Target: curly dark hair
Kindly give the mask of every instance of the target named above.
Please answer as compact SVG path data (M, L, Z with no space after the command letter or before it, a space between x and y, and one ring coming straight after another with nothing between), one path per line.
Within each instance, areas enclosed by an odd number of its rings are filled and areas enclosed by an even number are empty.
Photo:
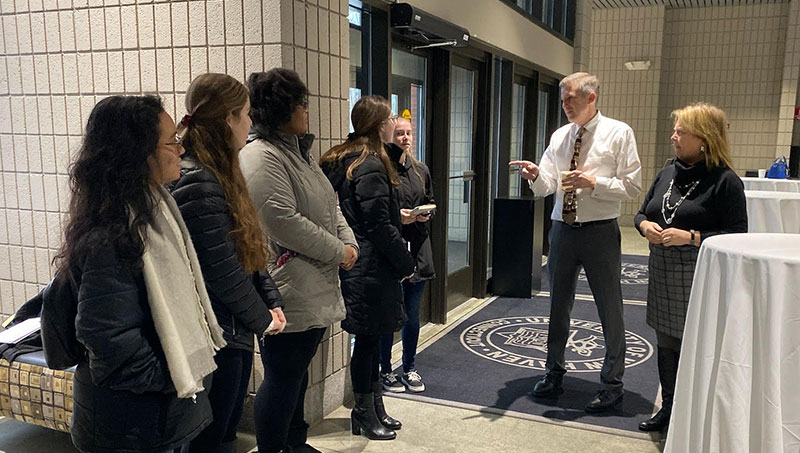
M60 271L68 272L80 267L87 253L98 247L112 247L121 263L130 268L140 268L144 245L143 235L154 217L155 200L150 192L151 174L148 158L156 153L160 137L159 116L164 111L161 99L154 96L112 96L97 102L88 119L82 145L70 169L70 185L72 194L69 207L69 217L62 246L55 260Z
M275 68L267 72L259 72L253 73L248 77L247 86L249 91L251 107L250 113L254 130L261 136L270 134L290 122L292 114L297 106L307 105L309 92L306 86L295 71L282 68Z

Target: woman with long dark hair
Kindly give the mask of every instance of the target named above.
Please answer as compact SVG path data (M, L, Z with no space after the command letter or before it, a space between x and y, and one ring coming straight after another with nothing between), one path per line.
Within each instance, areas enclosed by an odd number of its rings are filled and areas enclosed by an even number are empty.
M360 245L360 258L352 269L340 271L347 314L341 328L355 335L355 343L350 366L355 402L351 417L353 434L362 433L371 440L393 440L402 424L385 413L382 397L382 386L379 376L379 349L381 336L399 330L405 321L400 282L414 274L415 262L401 234L402 227L397 189L399 183L397 173L383 146L380 133L391 113L388 101L378 96L368 96L360 99L354 107L351 116L354 129L345 142L332 148L322 158L322 167L338 194L340 206Z
M254 138L241 152L241 166L248 190L255 203L261 220L269 233L269 246L272 253L268 268L283 298L287 324L283 333L261 338L261 355L264 371L264 380L257 393L255 401L255 422L259 452L298 451L318 451L306 443L308 426L304 419L304 400L309 378L308 367L327 328L344 318L344 308L337 271L339 267L351 269L358 256L357 244L338 206L334 192L310 151L315 136L308 134L308 90L295 71L277 68L265 73L252 73L248 79Z
M247 191L238 161L239 151L246 143L250 127L248 92L244 85L229 75L208 73L197 77L189 86L185 100L187 113L178 128L186 152L180 178L171 190L180 209L196 248L213 308L228 344L216 356L217 369L213 375L209 397L214 418L212 424L190 443L189 452L233 451L237 427L242 414L252 366L254 347L254 335L278 334L286 323L281 308L282 298L266 270L268 258L267 239L260 226L257 212ZM272 321L274 330L266 331Z
M151 96L133 97L113 96L100 101L90 114L81 148L70 170L71 198L63 246L57 257L58 273L76 283L78 298L75 326L77 341L87 350L75 373L72 439L78 450L89 452L135 451L168 452L189 442L211 422L211 412L204 380L215 368L214 355L226 343L212 310L195 251L175 202L162 186L179 178L181 146L173 119L164 111L160 99Z

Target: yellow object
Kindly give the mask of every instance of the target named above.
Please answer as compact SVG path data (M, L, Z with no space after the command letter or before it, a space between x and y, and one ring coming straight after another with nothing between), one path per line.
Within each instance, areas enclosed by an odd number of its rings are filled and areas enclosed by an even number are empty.
M401 112L401 117L402 117L410 121L411 119L411 113L408 109L404 109L402 113Z
M12 315L1 324L4 328L8 326L13 320L15 317L15 315Z

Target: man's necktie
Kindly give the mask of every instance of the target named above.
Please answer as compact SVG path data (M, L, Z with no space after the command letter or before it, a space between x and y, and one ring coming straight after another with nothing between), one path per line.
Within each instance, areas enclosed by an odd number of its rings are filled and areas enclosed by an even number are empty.
M567 224L571 225L576 221L577 202L576 193L574 189L569 191L564 192L562 208L562 220ZM580 127L575 140L573 156L572 157L569 170L572 171L576 170L582 141L582 136L585 131L585 127Z

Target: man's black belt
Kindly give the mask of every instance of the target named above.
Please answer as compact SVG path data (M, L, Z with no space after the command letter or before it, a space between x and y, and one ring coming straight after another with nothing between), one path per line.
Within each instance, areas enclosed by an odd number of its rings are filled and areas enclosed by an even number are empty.
M611 219L607 219L594 221L582 222L575 222L570 225L564 222L561 222L566 226L574 228L578 228L592 226L600 225L609 223L616 222L616 218Z

